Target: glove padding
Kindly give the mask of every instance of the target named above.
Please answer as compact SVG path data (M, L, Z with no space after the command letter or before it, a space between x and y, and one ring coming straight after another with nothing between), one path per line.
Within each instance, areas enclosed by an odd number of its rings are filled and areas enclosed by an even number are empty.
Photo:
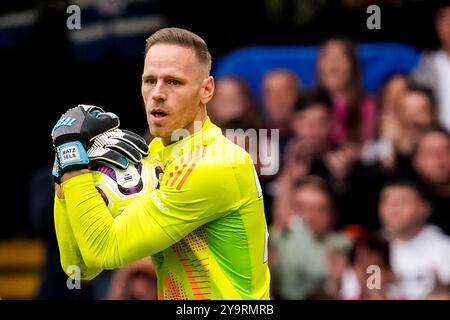
M58 161L59 173L61 175L65 172L78 169L86 168L90 160L86 152L87 148L96 137L110 130L117 128L120 123L119 118L113 113L106 112L101 108L96 106L79 104L77 107L69 109L66 113L64 113L52 130L52 141L55 148Z
M87 155L89 159L89 163L96 162L101 162L115 166L121 169L126 169L129 165L129 163L137 163L141 162L143 156L148 156L148 145L142 137L128 130L114 129L96 137L91 143L87 151ZM61 170L59 167L56 157L52 172L55 182L60 184Z
M106 132L95 138L91 145L87 150L87 154L91 162L98 161L113 165L121 169L125 169L128 168L130 162L135 164L141 162L143 156L148 156L148 145L142 137L128 130L115 129L110 131Z
M119 127L120 121L118 117L114 113L106 112L98 106L86 105L81 104L76 107L70 109L62 115L52 130L52 139L54 147L57 147L67 142L75 141L79 141L87 145L99 135L105 132Z

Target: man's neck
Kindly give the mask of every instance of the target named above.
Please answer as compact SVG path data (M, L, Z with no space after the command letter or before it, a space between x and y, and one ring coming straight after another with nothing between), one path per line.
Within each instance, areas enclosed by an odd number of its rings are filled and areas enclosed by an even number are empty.
M413 239L422 231L423 227L423 225L419 225L412 227L408 230L404 230L404 231L400 233L395 236L396 239L402 241L409 241Z
M180 141L185 138L187 138L193 134L197 132L202 130L204 123L205 122L207 117L206 114L202 114L204 115L199 116L193 121L190 123L184 128L182 130L178 135L175 130L173 131L170 137L161 137L161 140L164 146L168 146L169 145ZM189 134L186 133L188 132ZM178 139L173 139L176 138Z

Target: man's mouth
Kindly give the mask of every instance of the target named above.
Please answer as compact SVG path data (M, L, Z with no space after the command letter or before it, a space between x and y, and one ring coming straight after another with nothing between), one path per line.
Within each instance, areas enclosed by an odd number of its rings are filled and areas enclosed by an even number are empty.
M163 112L164 111L160 111L154 110L156 111L152 111L151 114L154 118L159 119L161 119L167 116L167 113Z

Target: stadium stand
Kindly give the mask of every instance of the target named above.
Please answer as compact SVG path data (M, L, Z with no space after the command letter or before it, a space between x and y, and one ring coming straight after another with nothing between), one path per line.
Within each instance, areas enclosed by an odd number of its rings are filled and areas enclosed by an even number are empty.
M261 96L261 79L268 70L278 68L284 68L292 70L296 72L306 87L310 87L314 82L314 77L318 46L308 46L271 46L251 47L243 48L232 51L221 57L213 71L214 76L218 77L226 75L235 75L240 76L247 80L256 96ZM410 46L398 43L363 43L358 46L359 54L362 62L363 78L364 85L369 92L376 92L388 76L396 72L403 73L408 73L417 66L420 56L420 51Z

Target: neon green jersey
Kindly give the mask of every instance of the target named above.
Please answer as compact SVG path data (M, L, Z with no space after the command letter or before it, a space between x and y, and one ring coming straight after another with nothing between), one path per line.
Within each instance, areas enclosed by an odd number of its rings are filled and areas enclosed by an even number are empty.
M164 166L164 171L158 188L132 202L119 217L113 218L94 186L91 174L85 174L70 179L62 184L66 203L66 207L73 233L87 268L92 270L115 268L151 254L156 268L158 279L158 295L160 299L269 299L270 276L267 261L267 235L262 196L252 161L248 153L225 138L219 128L206 119L202 130L176 143L164 147L159 139L154 139L150 145L151 156L159 157Z

